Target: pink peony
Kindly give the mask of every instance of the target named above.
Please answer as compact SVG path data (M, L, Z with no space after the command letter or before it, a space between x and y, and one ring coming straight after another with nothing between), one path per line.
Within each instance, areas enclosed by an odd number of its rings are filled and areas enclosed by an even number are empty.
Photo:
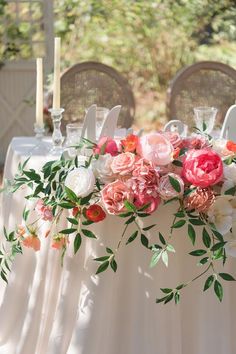
M161 177L159 181L159 185L158 190L160 195L162 199L166 200L181 196L183 195L184 191L184 183L182 179L179 175L172 173L170 173L166 175ZM172 185L170 181L170 177L171 177L177 181L177 188L180 190L176 190Z
M126 184L119 180L116 180L116 181L109 184L104 187L101 191L102 200L105 207L109 214L118 214L127 211L125 207L124 202L127 200L131 202L133 202L133 194L131 190Z
M114 158L112 161L111 165L111 169L114 174L118 174L122 176L125 176L129 174L133 171L135 162L136 161L136 157L133 153L129 152L125 152L127 153L122 153L115 157Z
M40 199L36 204L35 209L39 216L41 216L44 221L52 221L53 219L53 215L51 207L45 205L42 199Z
M138 151L137 151L139 155L149 161L150 161L156 165L166 165L170 163L173 159L173 147L172 145L163 135L158 133L154 133L154 134L145 135L141 137L140 142L140 146L138 147Z
M135 194L143 194L145 190L146 195L147 194L154 194L154 198L157 194L157 192L159 176L152 163L147 161L143 159L139 159L135 164L135 167L132 174L132 179L128 182L130 183Z
M182 139L178 132L174 132L168 131L167 132L163 132L162 134L172 145L175 150L182 142Z
M160 202L160 198L158 197L154 197L150 195L146 194L138 194L135 196L134 203L137 208L140 208L144 206L145 205L150 204L147 209L146 209L142 212L150 214L154 212L157 208Z
M219 155L213 151L209 149L201 149L199 150L191 150L187 153L183 163L183 177L189 182L195 186L205 188L209 186L214 185L222 179L223 171L223 164L221 159Z
M94 154L103 155L106 153L108 153L112 155L112 156L116 156L118 153L118 148L116 142L112 138L106 137L102 137L99 141L94 149Z

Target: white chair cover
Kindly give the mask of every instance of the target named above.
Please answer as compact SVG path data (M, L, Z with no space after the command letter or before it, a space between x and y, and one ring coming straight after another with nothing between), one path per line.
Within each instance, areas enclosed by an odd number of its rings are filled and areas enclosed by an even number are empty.
M236 141L236 104L234 105L232 105L228 110L225 117L223 125L221 131L220 138Z

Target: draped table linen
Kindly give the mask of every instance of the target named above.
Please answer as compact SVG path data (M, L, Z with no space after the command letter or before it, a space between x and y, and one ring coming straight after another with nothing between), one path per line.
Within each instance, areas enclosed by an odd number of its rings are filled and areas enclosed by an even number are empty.
M132 232L132 226L129 227L116 258L118 265L116 274L110 269L99 275L95 275L98 264L92 259L104 255L106 246L114 249L118 243L124 227L122 218L109 216L104 221L90 227L99 240L83 238L81 247L75 257L73 253L73 239L71 241L62 266L59 252L50 247L50 238L43 237L48 227L47 223L40 229L41 237L41 250L37 252L24 248L24 256L19 255L14 262L8 285L0 281L0 354L165 354L236 354L236 342L234 336L236 329L235 309L236 305L236 285L229 282L225 285L223 304L219 303L211 288L202 296L203 281L197 282L184 289L180 304L169 303L165 306L155 303L156 297L161 296L160 287L172 287L190 279L201 272L202 268L196 266L196 258L187 255L192 249L185 227L174 231L172 243L177 253L170 254L168 270L161 262L154 268L149 268L151 252L145 249L138 238L132 244L124 245ZM52 160L52 156L44 156L34 149L36 142L35 138L14 138L9 146L4 173L4 178L12 179L17 170L18 163L23 162L31 155L27 167L37 169L48 160ZM1 195L1 228L3 223L9 231L13 230L16 224L20 224L24 206L33 209L34 203L24 200L25 190L20 190L13 195ZM140 226L145 225L158 224L155 228L146 233L152 242L158 242L158 230L168 237L173 219L173 214L177 209L177 203L160 207L154 214L140 221ZM236 273L236 259L230 259L224 271ZM65 220L60 220L59 230L67 226ZM201 227L199 227L198 242L201 243Z

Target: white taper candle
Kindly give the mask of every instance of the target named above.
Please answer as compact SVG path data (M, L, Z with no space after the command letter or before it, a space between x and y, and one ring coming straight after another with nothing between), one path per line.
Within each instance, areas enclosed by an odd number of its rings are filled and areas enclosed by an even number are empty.
M36 122L39 127L43 127L44 126L43 115L43 63L42 58L37 58L36 63L37 75L36 94Z
M61 39L60 37L56 37L54 40L54 75L53 94L53 109L59 109L60 107L60 59L61 43Z

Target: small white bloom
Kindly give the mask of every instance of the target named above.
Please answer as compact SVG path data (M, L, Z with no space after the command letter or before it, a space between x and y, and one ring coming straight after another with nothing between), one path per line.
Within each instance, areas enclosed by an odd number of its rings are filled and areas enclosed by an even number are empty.
M226 196L218 196L208 211L209 220L214 223L218 231L223 235L227 234L230 230L234 221L236 221L235 204L235 197L224 195Z
M78 197L85 197L91 193L93 191L95 182L95 178L92 170L88 168L80 167L69 172L65 180L65 186L72 190Z
M230 152L226 147L227 141L226 139L213 139L213 144L212 149L220 155L220 156L225 158L234 154L231 150Z
M104 154L106 155L100 155L98 159L93 161L92 164L92 168L96 177L98 177L101 181L105 183L107 182L111 182L115 180L115 177L113 172L111 168L111 164L114 158L109 154Z

